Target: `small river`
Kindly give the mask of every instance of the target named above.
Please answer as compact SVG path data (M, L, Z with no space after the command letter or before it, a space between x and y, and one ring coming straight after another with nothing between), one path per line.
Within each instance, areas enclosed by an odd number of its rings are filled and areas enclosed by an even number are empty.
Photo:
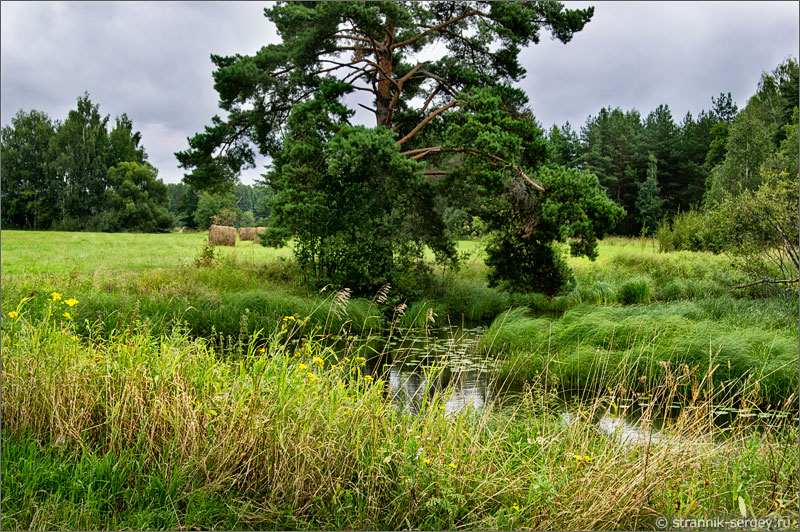
M447 415L456 414L468 406L479 411L491 402L513 407L522 388L500 382L495 376L495 359L485 354L478 348L486 327L480 324L450 324L436 328L418 329L395 329L388 340L369 342L376 355L368 358L366 371L382 376L388 383L388 392L399 409L414 414L419 412L426 398L430 400L437 394L444 397L443 406ZM644 412L650 411L646 400L632 399L619 404L612 404L592 411L591 418L597 430L625 444L638 444L660 440L659 429L665 420L678 414L683 407L679 403L658 409L659 414L651 418L644 428L640 421ZM723 428L737 421L769 421L790 416L797 417L797 413L744 411L720 405L709 414L717 427ZM567 424L574 422L578 413L592 403L594 398L577 399L564 397L558 401L562 421Z

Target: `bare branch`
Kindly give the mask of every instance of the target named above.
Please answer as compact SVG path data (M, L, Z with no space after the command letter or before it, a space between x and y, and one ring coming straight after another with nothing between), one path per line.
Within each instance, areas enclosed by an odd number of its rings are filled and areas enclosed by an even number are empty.
M357 41L374 44L374 41L367 38L362 37L353 35L339 34L335 34L331 37L337 38Z
M456 23L465 18L478 14L484 15L481 12L472 8L468 8L464 12L453 18L438 25L431 27L425 31L417 35L399 43L395 43L391 46L391 50L412 44L432 32L434 32Z
M424 103L423 108L422 106L421 112L424 113L427 109L428 106L433 99L439 92L441 88L440 84L428 97Z
M745 284L731 287L738 289L767 283L768 284L780 284L799 283L800 279L776 280L766 279L762 279L757 281Z
M451 172L448 171L440 170L432 170L428 171L418 172L419 175L447 175Z
M397 145L401 145L410 139L434 118L448 109L456 105L459 105L465 102L459 100L454 100L442 107L434 111L430 114L424 119L410 132L404 137L396 142Z

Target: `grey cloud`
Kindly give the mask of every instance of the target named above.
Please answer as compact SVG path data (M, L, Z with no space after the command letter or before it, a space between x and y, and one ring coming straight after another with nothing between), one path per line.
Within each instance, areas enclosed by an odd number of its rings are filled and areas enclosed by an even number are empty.
M203 129L213 114L219 114L209 55L252 54L265 44L278 41L273 28L263 15L264 2L11 2L1 2L0 111L5 125L19 109L38 109L57 119L63 119L85 90L104 113L114 116L126 112L143 135L143 143L164 181L178 182L183 174L172 153L186 148L186 138ZM784 2L597 2L594 20L566 46L544 34L541 43L522 52L522 60L529 74L520 84L529 95L534 113L545 127L570 121L576 130L603 106L635 108L645 115L661 103L669 104L677 121L690 109L694 114L711 106L710 97L730 90L741 107L755 90L761 71L773 69L788 53L798 54L798 3ZM250 183L262 173L265 159L260 158L256 169L245 172L243 180ZM375 119L359 108L356 120L371 125ZM593 5L587 2L567 2L568 8Z

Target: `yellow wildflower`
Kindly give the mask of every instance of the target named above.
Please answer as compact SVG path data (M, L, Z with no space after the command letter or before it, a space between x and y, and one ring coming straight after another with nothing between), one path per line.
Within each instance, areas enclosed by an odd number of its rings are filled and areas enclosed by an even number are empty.
M12 311L8 313L8 316L12 318L17 318L19 315L19 313L15 311Z
M79 303L79 301L74 299L75 298L71 298L69 299L64 301L64 303L71 307Z
M337 477L336 479L337 481L341 481L342 479L342 477Z
M405 475L401 475L400 474L399 479L404 479L408 477Z
M312 363L316 364L321 367L324 365L324 362L322 358L318 357L313 357L312 362Z
M516 504L515 504L511 506L512 509L518 512L520 509L520 507Z
M99 362L106 358L105 357L105 356L101 354L98 354L94 356L93 359L95 362Z
M53 292L52 294L51 292L51 297L52 301L57 301L62 299L62 294L61 294L57 292Z
M430 465L431 460L429 459L424 459L423 462L426 465Z
M68 319L71 319L71 316L69 312L65 312L61 315L64 317Z
M285 316L283 319L284 322L292 321L296 321L296 318L293 316Z
M362 378L366 381L371 382L374 380L372 376L370 375L366 375Z
M446 407L444 405L440 405L439 408L441 410L446 410Z
M355 357L354 360L354 362L360 365L364 365L366 361L367 360L363 357Z
M310 372L308 374L307 372L307 377L313 382L320 379L317 376Z
M451 467L452 469L456 469L457 467L452 461L449 465L448 463L448 467Z
M306 365L301 363L301 364L298 365L299 370L303 371L307 369L307 367Z

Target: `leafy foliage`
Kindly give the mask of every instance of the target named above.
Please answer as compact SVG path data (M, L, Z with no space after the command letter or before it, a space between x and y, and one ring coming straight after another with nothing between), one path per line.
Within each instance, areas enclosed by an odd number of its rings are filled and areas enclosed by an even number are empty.
M163 183L157 180L155 169L146 163L147 156L141 143L141 133L134 131L132 122L126 114L117 117L113 128L109 131L109 116L101 115L98 104L92 103L87 93L78 98L76 108L70 111L64 123L54 122L45 114L34 110L28 113L20 111L2 131L2 223L8 227L43 229L122 231L152 231L164 229L172 223L164 202ZM122 169L120 163L131 163Z
M443 223L433 210L431 187L418 172L421 165L402 155L390 132L386 128L372 129L347 124L348 110L331 96L347 88L341 84L324 84L314 99L298 106L290 117L285 149L274 162L274 169L267 177L274 196L271 201L272 215L264 245L282 246L292 236L296 236L295 253L300 267L319 285L330 284L349 288L358 294L373 292L388 282L394 282L399 274L421 263L425 245L429 246L441 261L454 261L455 245L446 237Z
M50 144L55 136L57 125L44 113L34 110L26 113L21 110L11 119L11 125L2 128L2 155L0 159L2 178L2 226L37 229L48 228L58 219L62 204L63 187L60 181L56 179L50 161Z
M636 206L642 226L642 230L644 234L649 235L654 232L661 216L661 209L663 201L660 196L660 188L656 177L657 173L657 162L652 153L648 166L647 177L645 181L639 184L639 193L637 197Z
M157 170L147 163L141 164L134 162L122 162L108 170L102 212L88 222L89 226L96 230L111 232L129 231L138 232L166 232L172 227L173 218L168 209L168 199L166 186L157 177Z
M585 256L593 260L597 255L597 240L613 227L624 214L624 210L607 197L600 187L596 176L590 173L559 167L551 169L543 167L536 175L546 192L534 199L519 179L508 182L506 194L490 203L488 218L491 230L486 263L491 269L489 280L491 285L501 285L511 291L535 291L550 295L568 292L574 285L574 279L554 242L568 243L572 256Z

